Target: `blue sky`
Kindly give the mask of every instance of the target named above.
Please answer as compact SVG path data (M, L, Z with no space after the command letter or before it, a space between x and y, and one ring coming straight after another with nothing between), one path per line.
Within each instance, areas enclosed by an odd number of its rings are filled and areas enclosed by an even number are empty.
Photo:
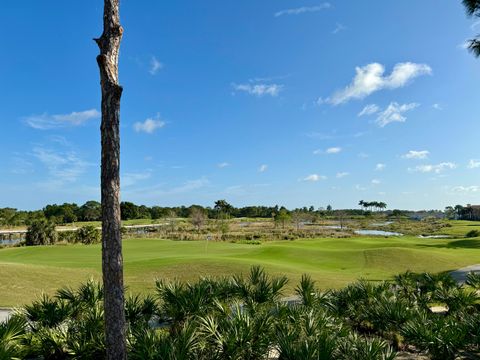
M360 199L385 201L392 208L418 209L441 208L451 204L480 203L480 164L478 108L480 101L480 62L463 48L464 41L480 31L480 23L466 17L460 1L421 0L386 1L216 0L143 1L122 0L121 16L125 31L121 49L120 80L124 88L121 113L122 159L122 199L150 205L211 204L222 197L236 206L259 204L270 205L355 207ZM98 71L95 58L99 50L91 39L101 34L102 1L6 1L0 3L1 40L0 81L2 140L0 144L0 207L11 206L23 209L36 209L48 203L78 202L99 198L99 123L100 95Z

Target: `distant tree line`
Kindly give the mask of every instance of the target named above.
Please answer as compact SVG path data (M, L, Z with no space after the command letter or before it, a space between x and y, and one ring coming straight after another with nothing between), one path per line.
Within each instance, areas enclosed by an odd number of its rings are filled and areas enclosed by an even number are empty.
M480 206L471 205L470 203L465 206L460 205L450 206L445 207L445 214L448 219L467 220L477 221L480 220Z
M373 211L383 211L386 207L386 203L373 201L372 202L360 201L361 209L352 209L334 210L331 205L324 207L307 206L288 210L285 206L252 206L236 207L224 200L218 200L211 207L198 205L170 207L138 205L127 201L121 203L121 220L146 219L156 220L163 218L194 218L197 224L202 221L203 216L208 219L247 218L271 218L282 224L289 218L296 222L304 221L305 215L325 217L326 216L335 216L340 211L347 216L356 216L367 215ZM54 204L46 205L43 209L32 211L23 211L12 208L0 208L0 226L15 226L30 225L34 220L46 219L55 224L66 224L78 222L101 221L101 203L92 200L80 205L74 203Z

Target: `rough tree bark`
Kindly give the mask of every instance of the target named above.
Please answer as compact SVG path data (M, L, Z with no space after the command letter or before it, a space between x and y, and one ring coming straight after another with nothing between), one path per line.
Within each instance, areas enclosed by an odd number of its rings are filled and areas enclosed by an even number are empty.
M101 192L102 214L102 262L104 293L105 330L107 353L107 360L126 360L125 319L124 300L123 263L121 234L120 199L120 178L119 174L120 158L120 137L119 132L120 110L120 101L123 90L118 81L118 63L119 51L123 30L120 24L119 11L119 0L104 0L103 31L101 37L95 40L100 49L100 53L97 57L100 73L102 98L101 107L102 112L101 133Z

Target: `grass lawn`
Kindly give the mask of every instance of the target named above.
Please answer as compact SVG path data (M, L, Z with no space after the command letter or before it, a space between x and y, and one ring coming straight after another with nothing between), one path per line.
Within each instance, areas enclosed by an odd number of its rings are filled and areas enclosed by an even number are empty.
M221 275L247 271L252 264L261 264L272 274L285 274L291 279L289 291L293 289L302 273L309 273L322 288L338 287L361 277L374 280L386 279L395 274L408 270L419 272L423 271L438 272L452 270L468 265L480 263L480 239L421 239L413 237L388 238L376 237L354 237L343 239L321 239L267 242L257 245L199 241L185 242L155 239L132 239L124 241L125 280L131 292L144 292L152 289L156 278L176 278L184 280L193 279L203 275ZM57 245L37 247L7 248L0 250L0 306L17 306L30 301L43 292L51 293L56 289L65 285L75 286L90 277L101 279L100 245Z

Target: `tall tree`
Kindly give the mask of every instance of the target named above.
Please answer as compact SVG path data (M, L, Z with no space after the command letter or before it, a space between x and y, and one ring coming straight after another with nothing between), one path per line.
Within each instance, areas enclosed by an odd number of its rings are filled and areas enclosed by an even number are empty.
M480 17L480 0L462 0L467 12L467 15L470 16ZM468 46L469 50L473 52L473 53L476 57L480 57L480 35L475 38L470 40L469 41Z
M126 359L126 344L125 333L126 329L124 303L123 262L121 235L120 196L120 177L119 173L120 161L120 135L119 131L120 113L120 101L123 90L118 81L118 63L120 43L122 38L123 29L120 23L119 10L120 0L104 0L103 29L102 35L95 40L101 52L97 57L100 73L102 98L101 105L102 114L101 129L101 192L102 214L102 264L104 291L105 330L107 353L107 360L121 360Z

